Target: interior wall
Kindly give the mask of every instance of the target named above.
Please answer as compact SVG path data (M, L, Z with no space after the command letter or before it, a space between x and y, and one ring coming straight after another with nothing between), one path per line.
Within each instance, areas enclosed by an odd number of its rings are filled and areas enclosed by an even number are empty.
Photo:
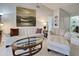
M37 26L39 27L43 26L47 26L47 23L49 19L48 19L50 16L53 17L53 11L49 9L42 5L40 5L40 8L37 8L37 23L38 25Z
M45 24L47 21L49 16L52 16L53 12L49 9L41 5L40 4L40 8L36 8L36 4L0 4L0 13L3 13L2 18L2 22L4 23L3 30L3 31L5 34L9 34L10 30L10 28L17 28L16 23L16 6L19 6L27 8L34 9L36 10L36 26L34 27L18 27L21 29L25 29L29 28L27 29L34 28L39 27L37 28L41 27L42 28ZM27 31L27 30L26 29L26 31ZM23 33L24 33L24 32L23 31Z
M64 10L60 8L55 8L53 11L53 16L54 17L50 18L50 20L48 24L50 28L49 27L49 31L53 31L55 34L59 34L60 31L66 31L64 32L70 31L70 17L69 13ZM52 22L52 23L51 24L51 22ZM50 25L51 25L51 26L50 27Z
M1 19L3 23L4 24L2 28L3 28L3 33L8 34L9 34L10 30L10 28L15 28L16 26L16 10L15 6L11 5L6 5L8 4L4 5L6 4L0 4L0 9L1 7L0 12L0 13L4 14L2 15L2 19Z
M59 28L63 30L68 31L70 30L70 17L69 13L64 10L60 8L59 11Z
M51 31L56 34L59 32L59 8L54 8L53 11L53 17L49 17L48 24L48 35L50 38L50 31ZM56 23L57 25L58 26L55 25Z

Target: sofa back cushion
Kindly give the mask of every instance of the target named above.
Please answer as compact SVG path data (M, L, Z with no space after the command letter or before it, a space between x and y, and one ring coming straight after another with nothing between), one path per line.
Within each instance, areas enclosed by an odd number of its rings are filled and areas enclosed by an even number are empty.
M22 36L23 35L27 36L32 34L36 34L36 32L37 28L35 27L31 27L23 28L24 27L20 28L19 29L20 32L18 33Z

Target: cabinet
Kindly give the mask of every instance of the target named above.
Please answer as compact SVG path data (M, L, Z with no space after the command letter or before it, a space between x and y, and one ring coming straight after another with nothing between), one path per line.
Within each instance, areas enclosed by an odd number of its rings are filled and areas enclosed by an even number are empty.
M0 43L1 45L2 37L2 31L0 31Z

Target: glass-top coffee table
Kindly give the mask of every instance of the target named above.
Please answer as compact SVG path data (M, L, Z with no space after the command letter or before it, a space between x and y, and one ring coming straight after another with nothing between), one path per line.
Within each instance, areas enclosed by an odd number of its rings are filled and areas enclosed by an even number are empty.
M16 41L12 44L12 51L14 56L30 56L36 54L38 52L42 49L42 45L43 39L42 37L26 37L28 38L23 38ZM18 51L19 51L19 52L18 53Z

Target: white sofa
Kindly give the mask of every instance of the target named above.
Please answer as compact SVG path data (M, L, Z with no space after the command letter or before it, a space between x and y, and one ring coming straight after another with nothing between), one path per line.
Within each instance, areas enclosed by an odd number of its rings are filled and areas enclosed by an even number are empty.
M28 37L33 37L31 36L35 37L33 36L38 37L43 37L43 33L36 33L37 28L35 27L31 28L19 28L19 35L17 36L12 36L8 35L10 36L5 35L6 43L6 45L11 43L19 39L25 38Z
M42 36L44 34L42 33L36 33L37 29L36 27L31 27L27 28L20 28L20 30L18 31L20 31L19 35L21 36L25 35L26 36L30 36L28 37L33 36Z
M70 47L69 40L66 40L68 39L60 35L48 35L47 45L48 49L49 50L53 50L62 54L66 55L70 55Z

